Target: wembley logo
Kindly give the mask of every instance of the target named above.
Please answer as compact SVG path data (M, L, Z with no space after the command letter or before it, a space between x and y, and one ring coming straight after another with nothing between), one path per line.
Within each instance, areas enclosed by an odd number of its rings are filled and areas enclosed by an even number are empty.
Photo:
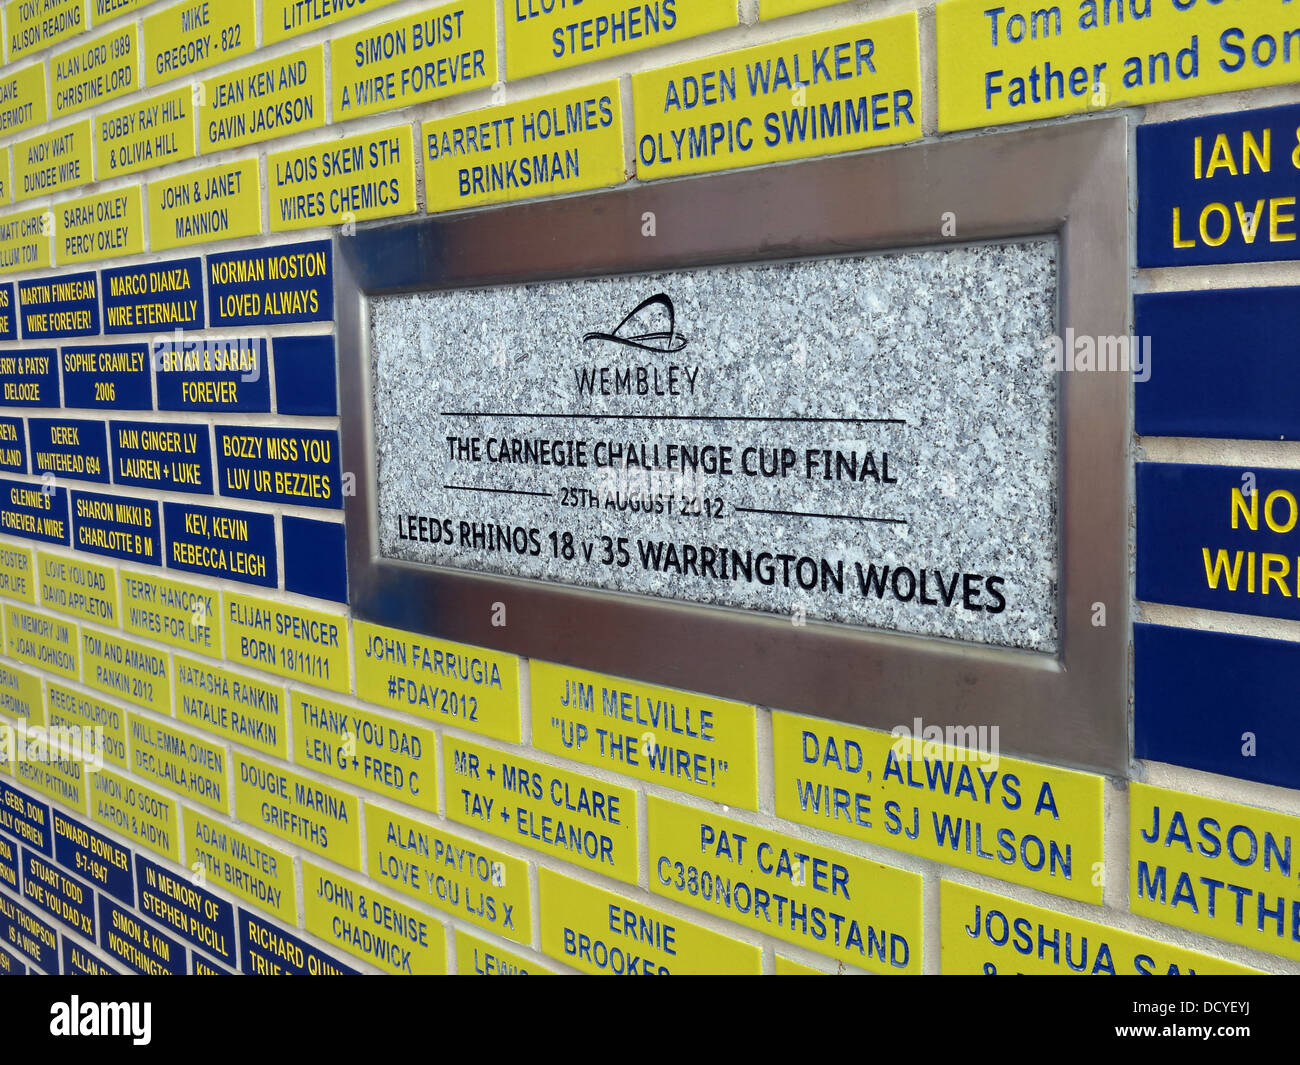
M97 1037L130 1037L134 1045L148 1045L151 1040L151 1003L102 1002L82 1001L74 994L69 1002L56 1002L51 1005L50 1032L52 1036Z
M604 341L652 353L669 354L681 351L688 344L688 338L677 331L675 309L671 299L666 293L659 293L648 298L639 304L610 332L588 332L583 337L583 342ZM659 320L651 321L651 316L656 309L659 313Z

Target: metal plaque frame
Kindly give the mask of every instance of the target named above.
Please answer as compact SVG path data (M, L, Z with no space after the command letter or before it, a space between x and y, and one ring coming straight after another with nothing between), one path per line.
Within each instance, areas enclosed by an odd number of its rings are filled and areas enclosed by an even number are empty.
M886 730L921 719L928 725L998 726L1000 750L1124 775L1128 774L1130 374L1120 372L1062 373L1058 393L1058 653L1051 655L809 620L805 626L751 612L387 559L379 557L368 299L377 295L911 249L1051 234L1060 240L1058 329L1093 336L1129 336L1128 122L1121 116L1086 121L934 141L905 147L656 183L366 228L337 241L335 279L342 415L342 464L357 480L345 507L350 601L359 619L539 659ZM493 626L493 603L506 603L507 625ZM641 235L647 213L654 214L656 237ZM954 216L957 238L942 234L947 214ZM1104 604L1104 624L1096 624L1095 604Z

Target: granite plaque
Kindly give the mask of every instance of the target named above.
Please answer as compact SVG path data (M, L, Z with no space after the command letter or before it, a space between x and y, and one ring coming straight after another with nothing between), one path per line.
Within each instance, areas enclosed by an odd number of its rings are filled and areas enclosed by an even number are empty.
M1132 373L1060 356L1081 338L1113 343L1131 331L1127 120L1102 117L1090 122L996 133L368 227L333 241L343 492L348 601L358 619L463 644L888 731L919 716L961 726L998 725L1003 751L1122 772L1129 761L1128 688Z
M1044 364L1045 341L1056 332L1057 243L1049 238L989 245L388 296L372 300L370 321L381 555L393 559L1044 652L1057 650L1057 375Z

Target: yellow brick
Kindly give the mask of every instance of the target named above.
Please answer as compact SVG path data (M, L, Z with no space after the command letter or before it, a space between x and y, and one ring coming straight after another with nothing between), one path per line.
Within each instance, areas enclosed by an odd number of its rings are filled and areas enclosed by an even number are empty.
M650 796L649 817L650 891L848 964L886 973L920 973L922 954L921 876L776 832Z
M1218 5L1209 3L1151 4L1149 17L1103 20L1101 13L1119 6L1094 3L1075 9L1041 4L1021 10L987 4L982 0L947 0L936 5L939 129L956 130L1084 113L1101 108L1128 106L1295 82L1295 55L1289 63L1283 59L1283 35L1297 30L1296 14L1285 4L1257 3ZM1260 64L1251 59L1256 40L1271 39L1272 61ZM1270 44L1264 43L1260 55L1269 55Z
M633 75L637 175L644 180L819 156L917 140L922 130L917 14L906 14L822 32Z
M50 680L47 686L47 720L51 726L73 726L85 730L89 729L101 742L101 752L104 760L123 769L128 769L126 712L121 708Z
M71 114L92 106L96 107L139 88L137 71L139 62L136 26L132 23L120 25L108 32L55 53L50 60L53 89L52 100L54 117ZM92 7L99 0L92 0Z
M83 629L81 635L83 681L87 686L116 697L124 699L164 715L171 714L171 669L167 655L151 647L94 630Z
M434 813L437 809L436 741L433 731L366 708L349 707L303 691L293 691L294 761L299 765L372 792Z
M773 719L775 813L786 819L1086 902L1101 903L1103 848L1103 780L1099 776L888 733L807 717L775 712Z
M632 789L593 780L584 774L558 769L512 753L506 754L443 733L443 770L449 819L631 884L638 880L637 825L638 797Z
M9 0L4 6L5 42L5 58L9 63L83 32L86 28L84 0L44 0L40 3L33 3L28 0Z
M174 658L176 699L176 717L183 722L266 754L288 759L287 706L284 688L228 670L216 665L176 654Z
M533 660L529 667L535 747L587 764L751 810L758 809L756 711L753 706Z
M117 571L111 567L81 559L41 551L37 553L41 607L72 617L114 627L119 625Z
M531 941L532 923L528 863L471 839L443 830L440 826L368 803L366 809L367 865L371 879L448 914L470 922L510 940L528 945Z
M415 150L411 127L403 126L319 143L268 155L268 197L271 231L276 232L357 222L412 213L416 211Z
M349 691L349 648L346 615L328 613L228 591L223 597L225 614L225 657L229 661L339 692Z
M262 230L260 179L260 160L249 158L151 181L148 186L150 241L153 250L162 250L261 234Z
M443 974L446 970L445 928L440 922L390 897L375 891L369 884L349 879L305 860L303 866L306 930L332 945L393 974Z
M89 0L91 19L91 25L99 25L117 18L144 6L153 0Z
M225 749L143 714L128 712L131 741L131 770L137 775L158 783L181 796L222 814L229 813L229 797L227 785L227 761Z
M34 736L28 731L26 742L35 746L40 753L33 753L29 746L27 757L23 757L21 748L17 749L12 772L16 781L76 812L85 813L88 781L95 778L88 770L90 763L72 752L64 753L41 738L39 732Z
M255 48L254 0L208 0L199 4L192 0L182 2L147 15L144 20L145 85L154 85L191 74L249 53Z
M457 116L423 122L421 132L425 172L426 204L428 212L445 211L619 185L627 177L618 81L609 81L540 97L531 98Z
M143 219L141 190L137 185L75 200L60 202L55 210L54 237L56 264L63 265L141 253L143 249Z
M541 950L547 955L588 973L628 975L675 975L757 974L761 972L761 949L736 937L721 934L651 906L541 867L539 871Z
M297 925L296 882L292 856L230 826L226 821L213 818L186 806L182 812L187 843L186 853L191 865L202 863L209 881L272 914L290 926Z
M44 725L46 721L42 680L38 675L14 668L4 663L0 663L0 706L8 716L28 725Z
M93 181L90 119L85 119L23 141L16 142L13 147L13 192L16 203Z
M1293 854L1300 839L1300 817L1133 782L1130 787L1130 904L1132 912L1176 926L1300 961L1300 892L1296 887Z
M393 20L334 38L331 43L331 73L333 88L333 118L334 122L404 107L490 86L497 81L495 6L444 2Z
M0 544L0 595L31 604L35 602L35 580L33 554L30 549L8 543Z
M5 705L0 716L0 769L25 786L78 812L85 812L87 778L95 765L96 750L94 736L84 734L79 730L43 725L24 716L15 718L10 713L12 707ZM29 678L36 682L36 690L39 695L39 680Z
M47 268L51 265L52 236L54 229L54 216L49 207L44 205L0 216L0 274Z
M521 740L521 717L517 658L512 655L357 621L352 622L356 643L357 696L369 702L474 733L516 743Z
M37 62L16 71L0 75L0 125L0 136L7 136L44 123L48 117L46 90L45 67L43 63Z
M122 571L121 578L122 626L127 633L150 638L182 650L219 657L222 649L220 595L216 589L184 581L175 580L137 571Z
M173 797L149 788L133 779L105 769L91 775L89 814L93 820L155 852L179 862L179 805Z
M232 755L235 771L235 811L238 820L354 869L360 869L360 801L355 797L276 764L235 751Z
M74 680L80 680L78 658L80 639L77 625L46 615L24 610L9 604L4 605L4 629L7 655L12 658Z
M0 714L0 774L12 778L14 773L14 760L16 756L16 745L18 735L28 727L25 723L4 714Z
M366 15L398 1L396 0L360 0L355 4L305 4L298 0L262 0L262 39L264 45L272 44L361 15Z
M511 81L537 74L620 56L730 27L738 24L738 10L736 0L679 0L675 3L629 4L624 0L586 0L580 7L572 4L547 4L539 0L509 0L505 5L505 33L507 76Z
M191 95L189 88L179 88L96 115L94 121L97 145L97 169L101 179L149 170L169 163L193 158L196 153Z
M318 45L278 57L260 58L250 65L207 78L202 85L202 105L199 112L200 150L205 154L322 127L325 123L324 48Z
M944 880L940 887L941 971L945 974L1115 975L1248 974L1257 970L1092 921L1084 920Z
M455 934L457 961L457 975L552 975L555 971L531 959L503 949L492 943L457 928Z

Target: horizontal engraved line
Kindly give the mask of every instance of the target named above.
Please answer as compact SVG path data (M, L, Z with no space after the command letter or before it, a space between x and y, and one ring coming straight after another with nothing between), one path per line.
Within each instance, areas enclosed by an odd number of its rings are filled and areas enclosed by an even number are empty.
M743 512L776 515L823 518L889 524L906 525L907 521L903 519L837 514L756 508L734 506L734 510Z
M444 485L444 490L479 492L487 492L501 494L510 494L526 496L551 497L552 493L544 492L468 486Z
M440 417L499 417L632 420L787 422L805 423L876 424L907 424L906 420L895 418L788 416L700 415L658 415L612 414L512 412L488 411L440 411Z

